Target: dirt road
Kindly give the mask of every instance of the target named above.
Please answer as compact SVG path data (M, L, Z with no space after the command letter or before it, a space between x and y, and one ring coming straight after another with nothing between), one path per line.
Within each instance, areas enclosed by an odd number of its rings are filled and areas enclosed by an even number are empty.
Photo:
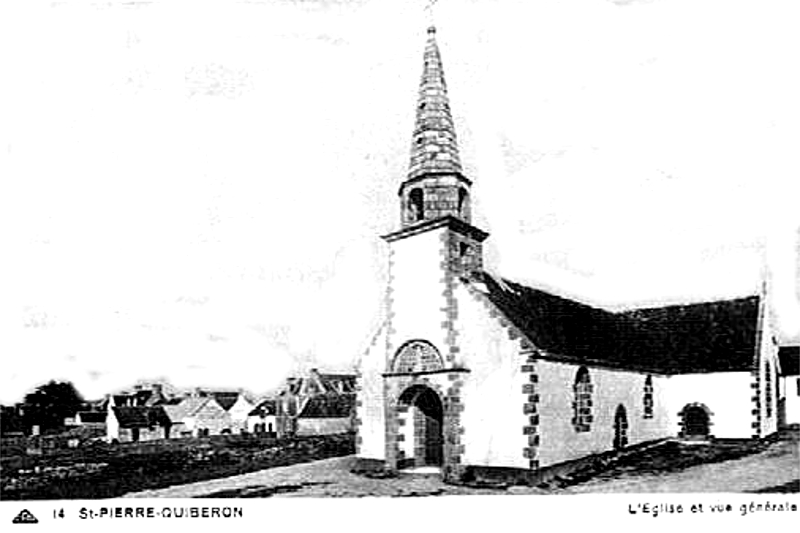
M242 475L132 494L127 497L260 497L283 496L316 497L413 496L462 494L551 494L606 493L707 492L797 492L800 478L800 460L797 440L776 442L762 452L737 459L695 466L674 472L661 473L611 472L585 482L565 488L545 489L530 487L511 487L507 489L481 489L443 484L438 476L404 475L390 479L370 479L348 472L352 457L335 458L260 471Z

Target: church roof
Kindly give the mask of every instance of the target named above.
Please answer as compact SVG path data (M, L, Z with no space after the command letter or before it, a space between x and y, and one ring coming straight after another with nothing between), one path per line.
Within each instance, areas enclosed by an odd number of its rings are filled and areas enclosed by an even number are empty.
M408 177L409 181L427 174L456 174L461 175L462 171L459 155L454 124L451 114L441 57L436 39L436 29L430 26L424 53L424 67L419 89Z
M665 374L751 370L756 350L759 304L759 297L754 296L736 299L615 312L600 309L503 279L497 280L484 273L478 283L472 282L535 346L552 356L575 362Z
M788 376L793 376L800 375L800 346L785 346L779 348L779 355L781 370L781 375Z

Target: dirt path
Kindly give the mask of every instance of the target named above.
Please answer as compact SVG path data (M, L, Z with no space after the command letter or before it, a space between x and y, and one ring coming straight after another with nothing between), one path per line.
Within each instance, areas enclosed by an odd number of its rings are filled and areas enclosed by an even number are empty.
M198 497L269 497L275 495L287 496L320 497L407 496L421 496L451 494L496 494L504 491L480 490L443 484L439 476L402 475L391 479L372 479L353 474L349 470L353 457L328 459L284 467L280 467L227 478L126 495L126 497L166 497L175 498Z
M661 474L625 472L616 477L603 476L568 488L546 490L528 487L514 487L507 489L478 489L444 484L438 476L403 475L392 479L372 479L349 473L352 457L333 458L314 462L270 469L232 477L131 494L126 497L268 497L272 496L333 497L394 496L416 496L462 494L553 494L598 493L710 492L797 491L797 484L800 477L800 460L797 441L782 441L774 444L762 452L742 458L690 467L680 471Z

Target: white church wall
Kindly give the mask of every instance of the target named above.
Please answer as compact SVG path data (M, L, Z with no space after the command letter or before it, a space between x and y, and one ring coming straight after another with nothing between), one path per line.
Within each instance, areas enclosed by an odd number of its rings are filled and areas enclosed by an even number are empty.
M390 318L391 335L389 341L389 355L390 359L402 344L410 340L419 339L425 340L433 344L444 358L446 351L446 333L441 324L446 317L442 309L445 305L444 292L445 287L442 264L445 247L443 235L446 230L442 228L419 234L412 237L398 240L391 243L390 275Z
M781 394L784 399L784 410L785 416L784 421L785 425L800 424L800 376L789 376L780 378Z
M385 459L385 424L383 379L382 374L385 370L386 334L385 324L375 336L360 362L359 373L356 384L357 390L356 423L357 437L357 453L358 457L370 459Z
M464 454L462 461L464 465L528 468L528 459L524 457L523 450L527 445L527 438L523 433L523 428L528 422L523 410L525 399L522 388L525 378L520 369L525 360L520 354L519 342L510 340L507 328L502 327L499 318L490 316L488 307L459 284L454 292L458 304L457 341L463 363L471 372L466 375L462 392L462 401L464 408L462 415Z
M613 449L615 413L619 404L625 407L628 423L627 434L628 446L667 437L668 406L664 400L664 377L653 375L653 418L644 418L644 387L647 374L641 373L588 367L592 389L592 420L589 431L577 432L573 422L574 382L579 365L540 360L536 365L539 382L539 402L538 406L540 442L538 452L540 468Z
M677 435L680 430L680 413L686 405L697 403L705 405L711 412L710 420L711 424L710 433L717 438L750 438L753 434L752 422L754 419L751 413L753 406L751 398L753 391L751 384L753 380L750 372L718 372L712 373L678 375L669 377L666 385L667 389L665 397L668 403L669 422L667 426L671 435Z

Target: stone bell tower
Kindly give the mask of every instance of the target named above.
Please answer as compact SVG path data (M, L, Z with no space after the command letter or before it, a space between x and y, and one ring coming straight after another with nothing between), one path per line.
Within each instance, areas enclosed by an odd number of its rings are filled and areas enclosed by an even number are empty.
M382 237L389 243L388 285L385 299L386 319L359 363L356 442L360 468L380 468L392 471L409 467L438 467L446 479L458 479L465 459L462 389L469 383L470 370L466 365L471 354L461 340L463 304L458 295L462 281L482 271L482 244L489 234L471 224L470 181L462 170L435 27L427 30L422 77L416 106L409 169L399 188L400 210L400 228Z
M399 188L400 210L400 228L382 237L389 243L389 282L386 295L386 319L383 329L361 361L358 456L378 460L390 471L410 467L439 467L446 478L458 478L465 448L461 440L461 390L470 374L458 335L459 305L456 294L460 281L482 271L482 243L489 234L471 224L470 181L463 173L435 29L431 26L427 31L422 77L419 88L408 173Z
M488 234L471 225L471 181L464 175L460 160L456 134L449 101L440 52L436 39L436 29L432 26L427 29L427 39L424 54L424 63L416 107L416 118L413 133L409 168L407 176L399 188L401 220L401 230L384 237L390 242L434 227L449 226L452 237L449 241L448 263L455 274L466 275L482 269L482 242Z

